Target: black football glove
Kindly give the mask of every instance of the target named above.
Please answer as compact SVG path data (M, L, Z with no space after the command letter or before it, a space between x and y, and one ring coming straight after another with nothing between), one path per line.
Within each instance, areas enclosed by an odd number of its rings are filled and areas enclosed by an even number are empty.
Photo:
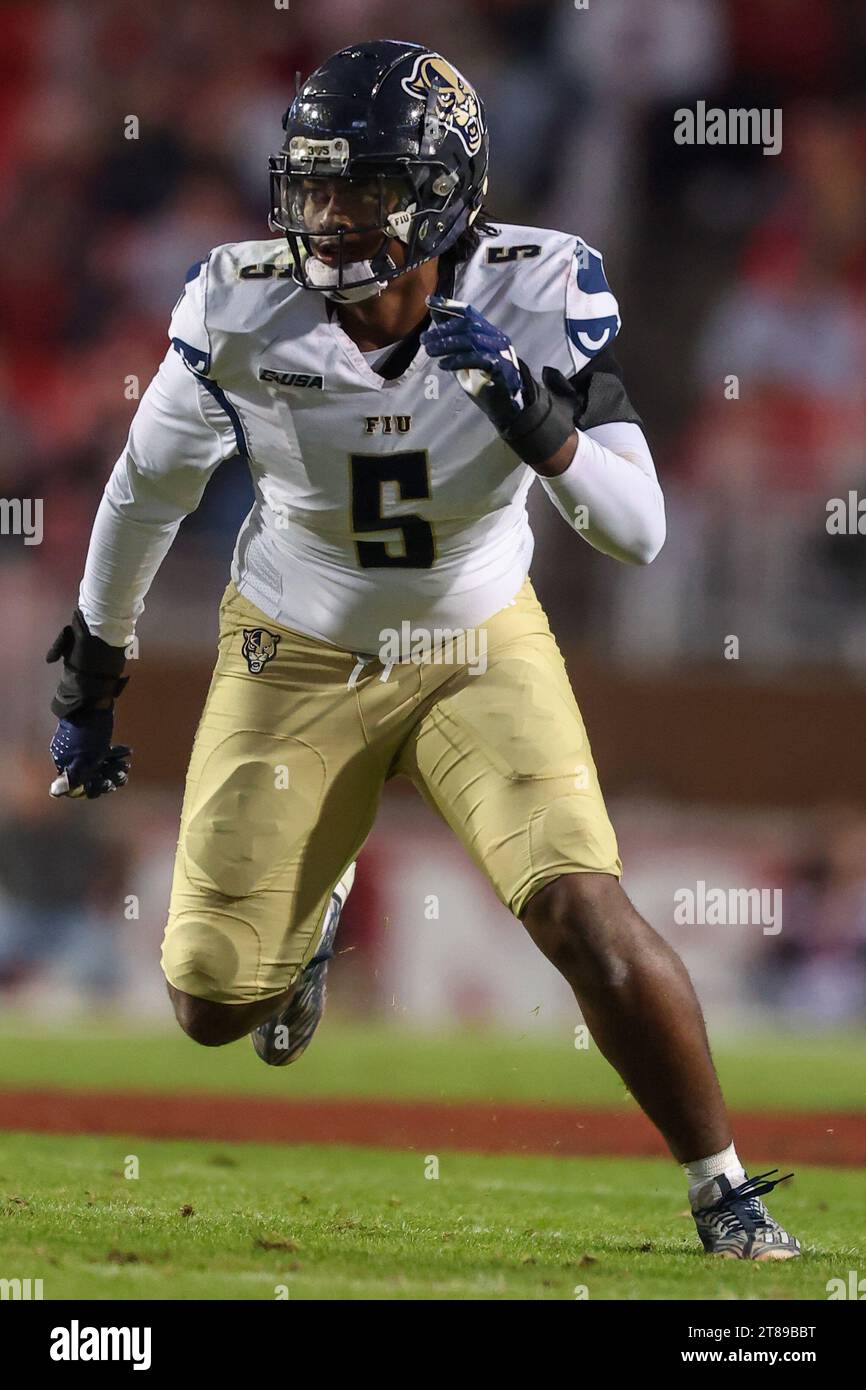
M76 608L71 624L64 627L47 653L47 662L63 660L64 668L51 708L60 720L49 747L58 775L49 788L53 796L85 797L92 799L123 786L128 778L131 749L123 745L112 745L114 699L125 687L128 679L121 675L125 661L125 648L111 646L90 633L82 614Z

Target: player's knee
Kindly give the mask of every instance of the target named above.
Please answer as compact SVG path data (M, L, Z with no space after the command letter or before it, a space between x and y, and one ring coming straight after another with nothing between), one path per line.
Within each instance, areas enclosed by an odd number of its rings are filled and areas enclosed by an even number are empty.
M229 931L219 920L195 913L187 913L171 921L163 943L162 965L173 999L190 1000L189 1005L182 1004L178 1020L191 1037L196 1035L190 1029L197 1026L198 1005L225 1010L231 1005L233 992L237 992L239 973L241 969L238 949Z
M625 922L636 915L619 882L613 875L596 873L562 875L544 887L531 898L523 920L538 947L569 980L579 976L582 985L616 988L624 984L630 973L631 956Z

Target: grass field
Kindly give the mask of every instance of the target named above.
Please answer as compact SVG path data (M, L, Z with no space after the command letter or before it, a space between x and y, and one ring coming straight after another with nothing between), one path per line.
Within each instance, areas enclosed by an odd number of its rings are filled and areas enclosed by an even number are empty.
M374 1025L338 1025L328 1018L301 1063L284 1070L265 1067L255 1057L247 1039L219 1049L200 1048L176 1030L131 1032L114 1021L52 1028L8 1018L0 1024L0 1086L66 1085L77 1088L142 1088L281 1096L376 1096L548 1101L572 1104L618 1104L627 1098L621 1080L595 1049L577 1050L568 1034L558 1042L539 1027L514 1036L474 1033L427 1037ZM862 1109L866 1095L866 1030L856 1033L827 1033L812 1037L794 1033L740 1037L716 1042L713 1052L730 1107L746 1109Z
M0 1191L4 1197L0 1265L3 1276L43 1278L45 1298L275 1299L282 1285L291 1299L574 1299L576 1287L585 1285L589 1299L824 1299L827 1280L863 1266L862 1181L856 1174L803 1169L774 1205L809 1247L803 1260L778 1266L709 1261L699 1251L678 1171L666 1162L440 1155L439 1179L425 1179L425 1156L373 1149L290 1147L13 1135L0 1141ZM140 1177L128 1180L123 1171L130 1154L138 1157Z
M567 1158L439 1153L439 1178L425 1178L425 1154L398 1150L0 1133L0 1277L43 1278L45 1298L366 1299L508 1300L573 1299L584 1286L590 1299L826 1299L826 1280L866 1268L863 1176L856 1172L797 1166L796 1180L774 1194L773 1209L804 1240L805 1258L779 1267L709 1261L701 1253L686 1208L683 1178L673 1163L654 1159ZM534 1035L511 1038L477 1036L431 1040L328 1023L301 1064L284 1073L260 1066L246 1043L219 1050L198 1049L179 1035L125 1034L116 1023L39 1035L8 1019L0 1037L0 1086L149 1089L269 1095L321 1094L554 1100L576 1103L622 1103L622 1084L599 1057ZM717 1061L733 1106L859 1109L866 1079L866 1035L748 1039L716 1047ZM138 1160L138 1177L126 1177L130 1155ZM770 1168L781 1156L750 1155Z

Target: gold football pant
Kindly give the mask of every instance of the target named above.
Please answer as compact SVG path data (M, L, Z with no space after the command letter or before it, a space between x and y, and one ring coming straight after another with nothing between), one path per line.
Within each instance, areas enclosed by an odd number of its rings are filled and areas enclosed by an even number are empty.
M393 776L405 774L450 827L515 916L539 888L563 874L578 872L622 873L615 836L607 815L583 723L548 622L528 580L515 600L473 633L476 645L446 644L423 661L385 666L375 658L362 666L354 654L278 626L229 584L220 607L219 655L193 748L187 779L162 963L168 982L193 996L224 1003L248 1003L285 991L316 949L320 924L333 886L357 856L373 824L382 785Z

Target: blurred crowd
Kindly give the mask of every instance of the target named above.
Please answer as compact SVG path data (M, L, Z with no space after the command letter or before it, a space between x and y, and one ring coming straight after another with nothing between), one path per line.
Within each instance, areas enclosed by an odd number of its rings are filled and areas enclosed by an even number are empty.
M139 397L164 350L166 322L188 266L219 242L268 235L266 158L280 141L280 119L301 74L354 37L403 36L441 47L475 81L487 104L493 148L490 204L493 217L577 231L604 251L625 322L620 352L670 494L680 536L700 535L701 546L673 543L660 563L672 611L688 593L693 620L656 625L649 638L663 654L700 655L706 605L717 603L749 623L764 604L756 640L762 655L855 661L860 646L854 599L864 577L863 547L825 533L826 500L865 486L866 336L866 6L855 0L671 0L608 0L581 8L567 0L446 0L432 8L415 0L344 0L333 6L216 0L131 7L116 0L53 0L5 5L0 73L0 303L0 496L44 497L44 541L24 558L50 582L75 583L94 507ZM673 111L701 99L710 106L782 108L783 152L769 157L756 146L686 146L673 141ZM242 471L226 468L189 526L224 553L250 495ZM568 535L545 512L540 578L567 562L583 583L586 561L566 551ZM593 575L582 621L605 605ZM20 561L23 547L4 537L3 552ZM576 622L571 604L559 620Z
M562 639L603 640L612 661L717 659L724 633L741 633L753 662L828 663L857 676L866 668L866 552L862 536L827 534L827 501L866 491L866 7L863 0L560 0L350 0L316 6L308 0L156 0L134 7L117 0L10 0L0 18L0 498L44 498L43 543L27 548L19 536L0 537L0 638L14 668L22 630L46 647L45 610L65 614L76 592L93 514L137 402L166 348L165 328L188 266L221 242L268 236L267 156L277 148L295 80L352 39L397 36L438 47L476 84L488 108L492 149L491 217L578 232L602 251L625 321L619 352L668 496L670 539L652 571L636 576L594 561L546 505L536 503L537 581ZM55 844L45 807L6 809L0 865L0 988L16 989L48 945L45 923L55 914L74 974L93 992L111 991L117 968L99 894L114 891L114 860L95 899L86 890L91 843ZM846 983L845 1009L856 1014L866 999L866 870L815 850L794 872L800 922L824 922L832 960L813 960L817 930L785 933L761 981L780 1008L808 996L809 970ZM673 141L674 112L702 100L710 107L782 109L783 145L775 157L754 146L687 146ZM226 464L184 530L185 543L223 572L251 493L242 469ZM27 682L12 678L3 718L17 706L27 722ZM39 867L70 861L56 903ZM183 585L169 563L159 583Z
M866 816L855 808L837 806L814 818L807 840L781 869L784 882L785 922L782 930L755 959L751 980L755 993L769 1009L782 1014L795 1023L817 1019L830 1023L866 1017Z
M625 314L622 353L665 478L714 495L737 529L758 509L802 492L821 497L866 483L862 452L866 371L866 9L859 3L779 0L610 0L581 9L565 0L447 0L434 8L417 0L343 0L339 6L212 0L130 7L118 0L58 0L4 6L0 70L0 303L0 493L49 498L40 564L75 578L94 506L141 392L163 352L165 325L187 267L219 242L267 235L267 157L296 78L355 36L398 35L440 45L472 77L487 102L493 149L491 207L494 216L577 231L602 249ZM780 107L784 114L783 153L766 157L758 147L675 145L672 111L702 98L710 106ZM863 560L822 544L820 511L812 528L813 554L829 588L848 589ZM207 531L234 532L246 491L234 474L197 522ZM729 378L738 377L738 400L725 393ZM564 541L550 526L550 549Z

